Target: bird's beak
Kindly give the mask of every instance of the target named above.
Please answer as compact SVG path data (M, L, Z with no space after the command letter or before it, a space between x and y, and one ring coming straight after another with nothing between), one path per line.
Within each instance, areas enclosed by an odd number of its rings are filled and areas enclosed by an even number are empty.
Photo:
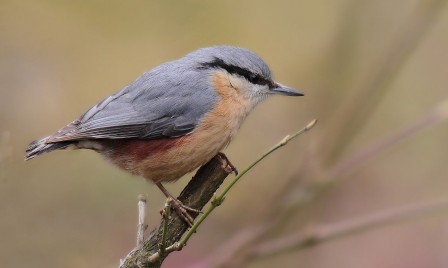
M275 82L274 85L276 86L270 89L273 93L282 95L291 96L304 96L304 93L296 89L283 85L279 83Z

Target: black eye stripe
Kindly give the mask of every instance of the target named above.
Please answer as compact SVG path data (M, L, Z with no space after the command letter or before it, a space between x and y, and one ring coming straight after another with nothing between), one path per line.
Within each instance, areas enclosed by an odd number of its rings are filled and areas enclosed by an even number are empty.
M215 68L221 68L225 70L231 74L236 74L241 76L248 80L250 82L254 84L263 85L271 84L271 82L260 75L252 72L244 68L239 67L237 66L226 64L222 59L216 58L211 62L201 63L200 69Z

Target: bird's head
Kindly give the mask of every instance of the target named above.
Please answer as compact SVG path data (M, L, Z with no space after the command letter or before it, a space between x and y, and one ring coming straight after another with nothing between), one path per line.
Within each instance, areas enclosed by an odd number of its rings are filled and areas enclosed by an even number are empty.
M203 72L213 77L219 77L228 83L226 83L227 90L234 90L239 94L250 100L254 105L267 98L268 96L276 94L290 96L303 96L303 93L293 88L284 85L273 80L271 72L267 64L261 58L251 51L246 49L230 46L215 46L197 50L187 55L184 59L192 64L199 72Z

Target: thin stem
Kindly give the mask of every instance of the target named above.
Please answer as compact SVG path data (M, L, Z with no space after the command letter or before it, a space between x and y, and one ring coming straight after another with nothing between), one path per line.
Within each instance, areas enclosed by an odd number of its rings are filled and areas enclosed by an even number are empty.
M274 240L267 241L266 243L260 244L252 248L249 253L251 259L255 258L266 257L290 251L312 247L327 241L344 237L358 233L390 225L396 223L406 221L424 216L430 216L437 213L446 212L448 207L448 200L442 199L419 203L394 209L383 211L366 216L349 220L334 224L316 227L308 232L299 232L295 234L289 234L285 237Z
M210 206L198 219L176 246L176 250L180 250L188 241L192 235L196 232L197 229L201 224L210 214L217 206L221 205L225 198L227 194L232 188L240 179L244 175L262 160L275 151L284 146L290 141L292 140L313 128L317 122L316 118L315 120L311 121L307 126L298 131L292 135L286 136L283 140L273 147L266 152L253 162L238 175L234 179L222 192L222 193L213 199Z
M162 261L172 250L170 251L166 248L168 232L168 224L170 217L171 205L173 201L172 197L168 197L164 208L162 212L162 232L160 242L158 245L158 251L150 256L149 257L148 259L150 263L154 263Z
M137 247L139 248L143 245L144 241L144 233L146 229L147 226L145 222L146 202L146 196L142 194L141 193L138 197L138 216L139 214L138 221L137 241Z
M346 176L350 173L355 171L358 167L376 157L386 150L390 148L394 145L415 135L422 131L439 124L445 121L448 117L448 100L443 101L433 109L421 118L412 122L408 125L403 127L397 131L390 134L385 138L366 147L357 152L352 154L336 163L328 172L328 177L332 178L337 177Z
M162 257L165 254L166 250L165 251L167 240L168 224L170 216L171 205L173 201L173 199L169 197L166 202L165 207L162 214L163 220L162 218L163 223L162 228L162 234L161 241L159 247L159 253Z

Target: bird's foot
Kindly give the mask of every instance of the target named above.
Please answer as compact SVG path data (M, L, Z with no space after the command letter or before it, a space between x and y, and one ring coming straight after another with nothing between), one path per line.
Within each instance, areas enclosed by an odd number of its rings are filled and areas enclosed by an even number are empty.
M190 227L192 227L194 223L194 219L190 214L190 212L198 214L202 213L202 211L190 207L183 204L180 200L173 198L169 197L168 201L170 206L182 220L184 220L186 224ZM165 208L164 208L159 212L163 215L165 212Z
M225 154L221 152L219 152L218 155L223 158L226 162L227 165L235 175L236 176L238 175L238 171L237 168L233 165Z
M183 204L181 201L176 198L174 198L160 182L156 183L156 184L168 199L169 204L171 208L175 211L177 215L187 223L190 228L194 224L194 218L188 213L190 212L198 214L202 213L200 210L192 208ZM164 212L164 209L163 208L160 212L163 216Z

